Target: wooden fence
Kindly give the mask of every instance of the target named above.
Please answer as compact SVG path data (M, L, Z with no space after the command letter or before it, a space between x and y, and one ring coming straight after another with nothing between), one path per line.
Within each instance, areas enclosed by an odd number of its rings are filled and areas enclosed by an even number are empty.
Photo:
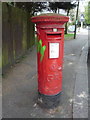
M30 20L30 14L25 11L24 11L21 9L14 7L7 5L9 4L3 3L2 6L2 63L3 71L12 64L28 50L29 48L33 46L35 42L34 29L34 25Z

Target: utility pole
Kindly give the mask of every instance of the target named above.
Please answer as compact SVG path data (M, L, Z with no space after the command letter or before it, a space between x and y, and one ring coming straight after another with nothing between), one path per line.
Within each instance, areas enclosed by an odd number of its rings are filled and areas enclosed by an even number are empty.
M76 34L77 24L78 16L79 4L79 0L78 1L77 7L76 18L75 27L74 36L74 40L76 38Z

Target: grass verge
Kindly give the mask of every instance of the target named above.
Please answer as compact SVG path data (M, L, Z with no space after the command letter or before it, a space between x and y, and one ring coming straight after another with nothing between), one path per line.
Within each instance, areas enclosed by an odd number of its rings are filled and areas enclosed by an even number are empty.
M65 34L65 40L70 40L74 39L74 34L72 33L67 33L69 34Z

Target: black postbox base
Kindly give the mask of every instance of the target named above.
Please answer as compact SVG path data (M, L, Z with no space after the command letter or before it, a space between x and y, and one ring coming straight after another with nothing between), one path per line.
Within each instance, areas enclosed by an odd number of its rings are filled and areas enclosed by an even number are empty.
M51 109L58 107L58 106L60 102L61 91L59 94L54 95L50 95L50 96L42 94L39 92L38 93L38 105L39 103L40 107L44 108Z

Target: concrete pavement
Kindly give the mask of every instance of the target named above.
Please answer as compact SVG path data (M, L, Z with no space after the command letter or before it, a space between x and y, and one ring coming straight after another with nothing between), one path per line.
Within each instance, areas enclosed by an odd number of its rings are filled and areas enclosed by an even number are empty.
M81 54L80 58L76 67L77 68L76 73L76 78L75 87L74 94L73 109L73 118L88 118L88 73L87 62L88 46L88 39L86 39L87 41L83 47L82 46ZM85 31L84 30L80 33L85 34Z
M75 69L75 86L74 90L73 105L73 118L88 118L88 78L87 63L88 46L88 31L86 29L82 29L80 33L79 32L76 40L76 44L74 41L75 44L71 44L73 45L73 50L72 48L70 48L74 51L72 51L74 56L75 55L76 55L76 59L75 62L76 60ZM74 48L75 48L77 49L74 50ZM75 47L76 46L78 47Z
M88 89L87 68L86 64L87 48L87 38L88 40L87 34L88 30L84 30L79 33L78 34L77 38L78 39L65 41L65 49L63 71L63 91L60 100L60 104L57 108L53 110L51 109L49 110L40 108L37 103L37 71L36 50L35 46L29 51L23 60L13 66L12 67L3 78L3 99L2 103L3 109L3 117L6 118L79 118L87 118L88 116L88 108L87 110L88 101L87 97L88 95L87 91L88 93L87 87ZM83 105L82 103L83 100Z

